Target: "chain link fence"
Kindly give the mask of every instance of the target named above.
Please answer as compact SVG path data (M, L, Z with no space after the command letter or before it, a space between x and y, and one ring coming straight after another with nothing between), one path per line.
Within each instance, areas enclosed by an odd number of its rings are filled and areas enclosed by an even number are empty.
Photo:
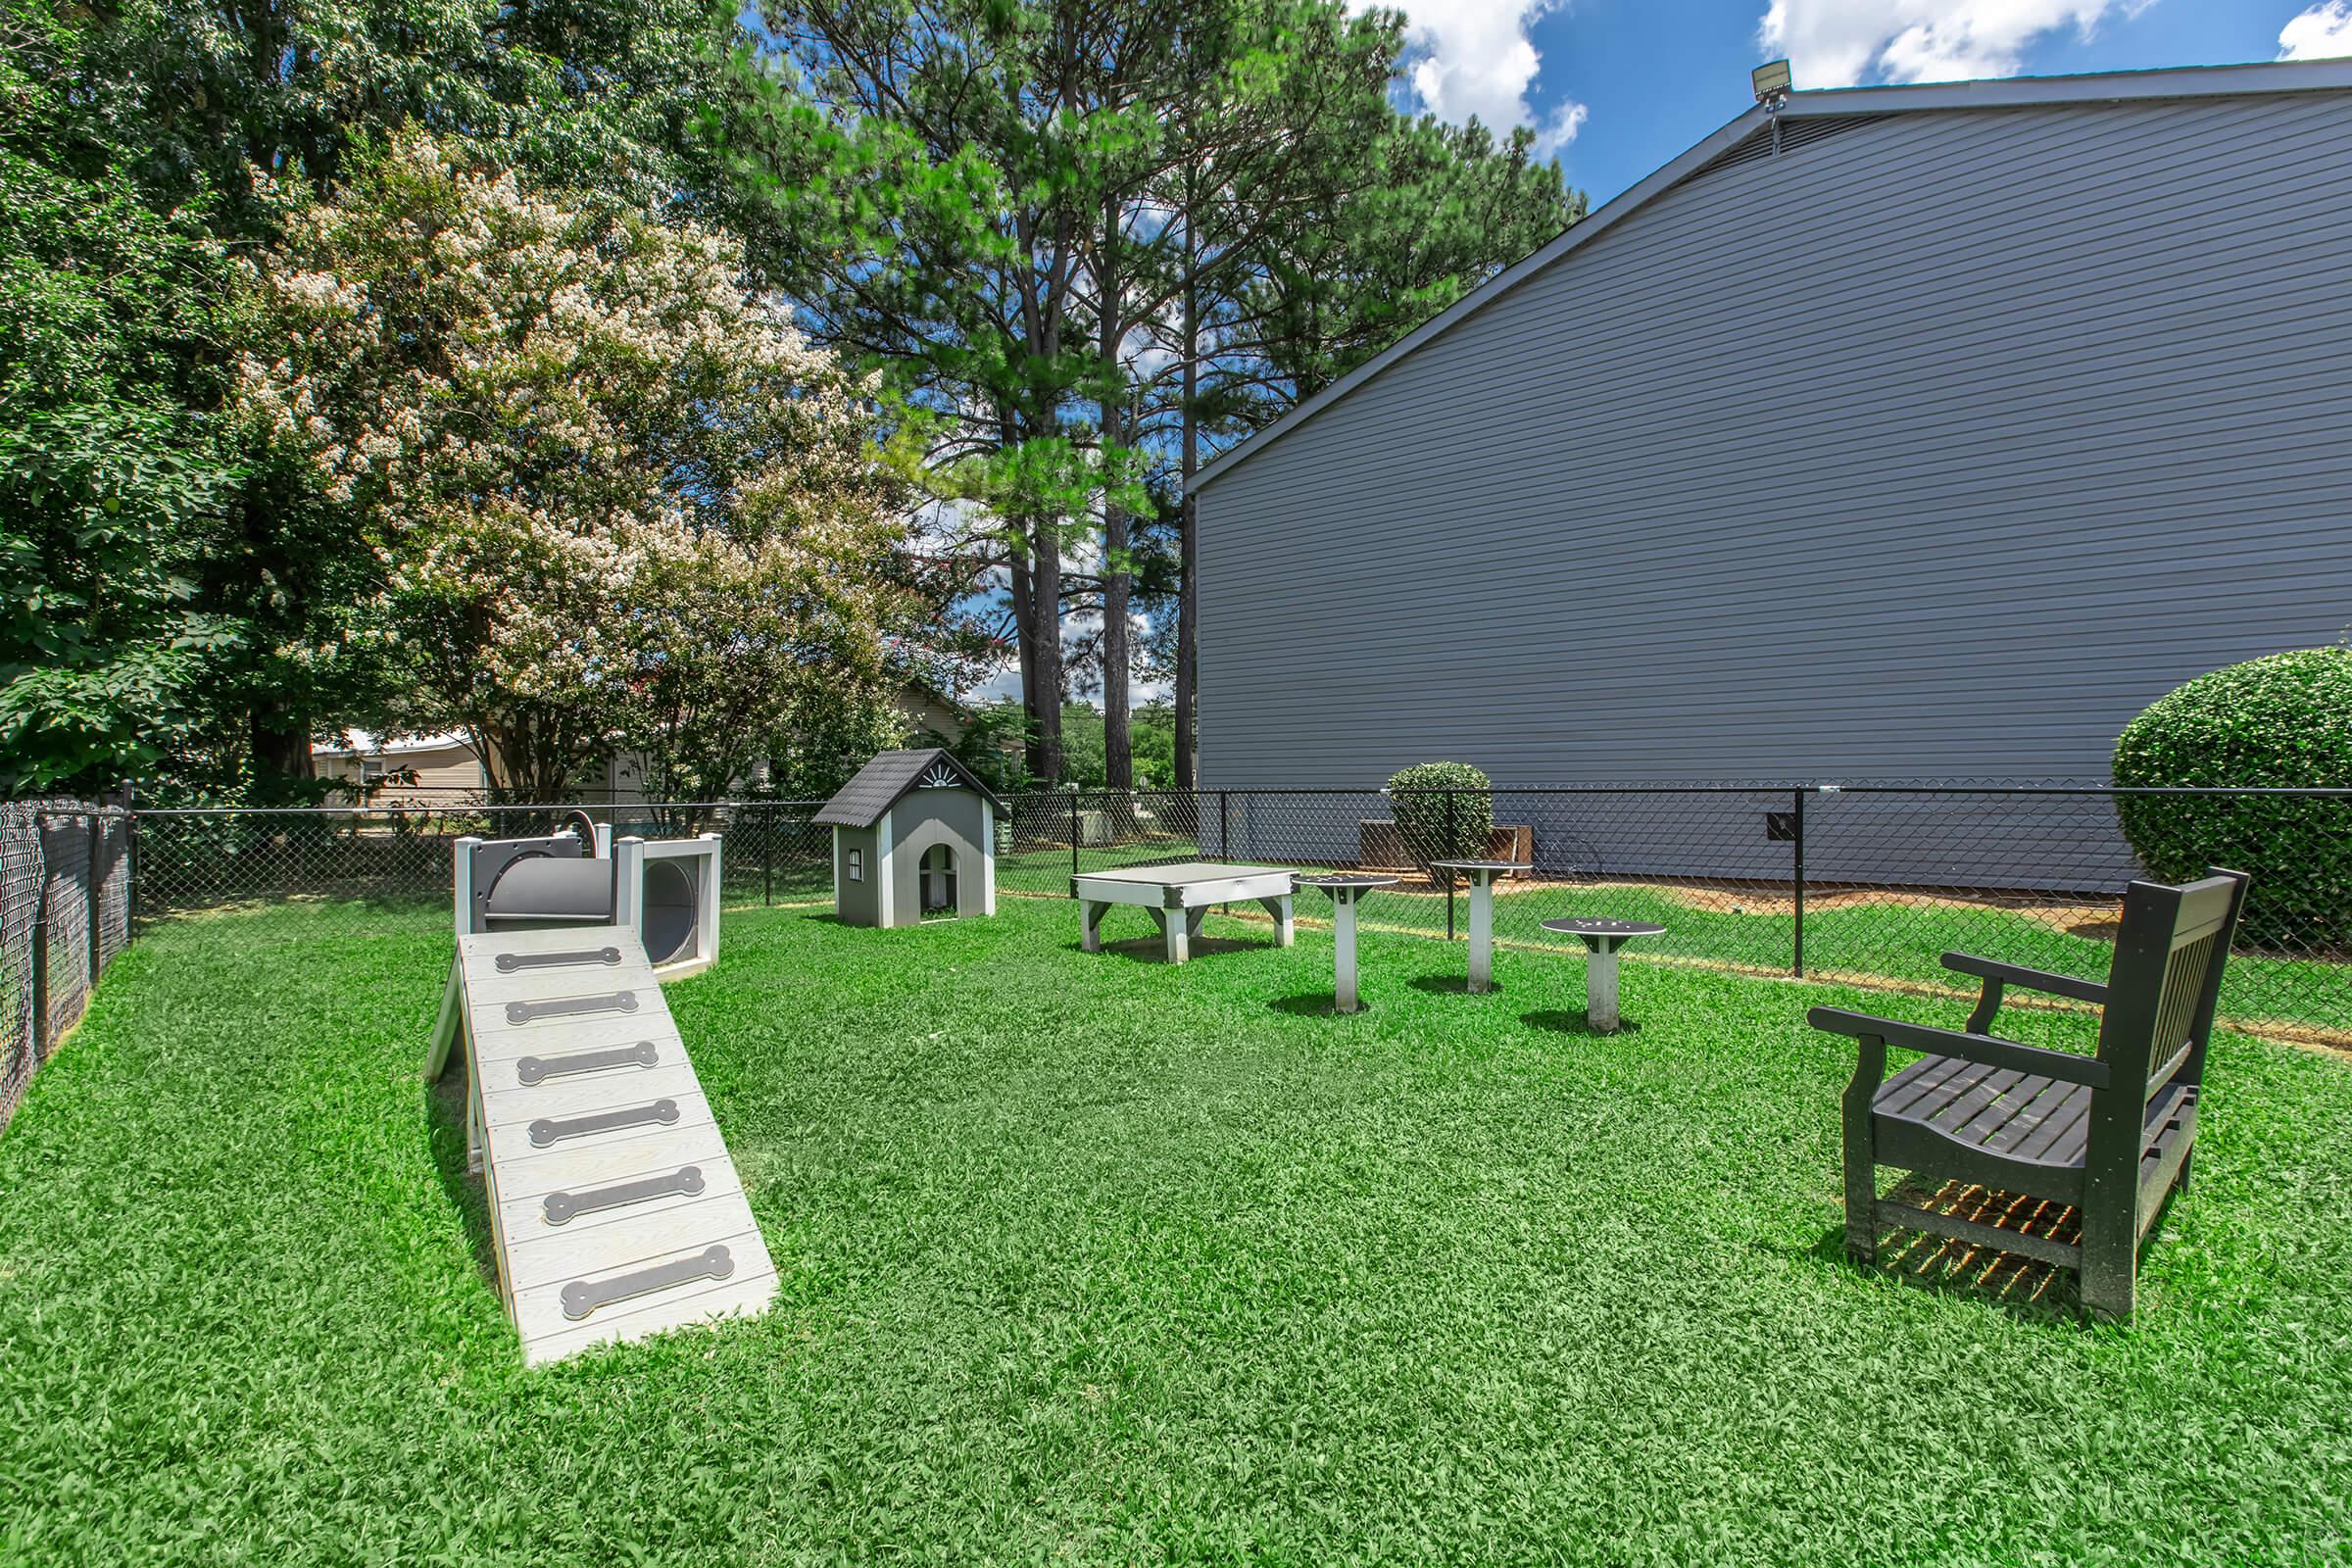
M1065 898L1074 873L1200 858L1397 875L1361 906L1364 927L1454 939L1466 930L1466 891L1427 862L1447 857L1509 859L1529 867L1496 883L1494 932L1502 951L1554 956L1574 946L1540 929L1545 919L1591 915L1655 921L1667 931L1627 957L1959 997L1969 993L1939 962L1944 951L1970 952L2086 978L2105 977L2126 884L2147 874L2124 834L2120 812L2163 815L2167 842L2206 847L2209 859L2255 870L2258 888L2228 981L2223 1012L2238 1027L2352 1048L2352 876L2313 874L2313 863L2352 866L2352 791L2138 790L2034 785L1808 785L1733 783L1423 792L1404 800L1382 790L1240 790L1122 793L1072 791L1017 798L999 868L1002 893ZM2203 870L2202 860L2155 869L2178 879Z
M5 996L6 1040L0 1043L0 1127L12 1117L40 1062L82 1015L101 974L130 941L130 817L121 808L74 801L0 802L0 990Z
M1035 792L1010 798L997 823L1000 894L1066 899L1077 872L1205 859L1395 874L1398 881L1362 906L1365 927L1447 940L1465 933L1467 892L1428 862L1449 857L1507 858L1528 868L1496 884L1494 932L1503 954L1560 957L1574 947L1541 929L1544 920L1579 914L1651 920L1667 928L1628 959L1963 997L1939 956L1954 949L2093 979L2107 971L2125 884L2145 874L2123 827L2137 812L2137 839L2213 847L2212 859L2256 871L2258 888L2285 883L2273 865L2303 868L2296 891L2252 905L2222 1005L2235 1026L2352 1049L2352 877L2308 868L2352 865L2352 791L2122 791L2088 786L1962 784L1801 785L1757 782L1418 792L1332 789ZM812 821L820 801L497 806L464 803L289 809L102 810L77 803L18 803L5 820L5 961L16 1025L0 1078L0 1112L13 1105L42 1050L78 1016L89 986L139 920L232 904L313 898L446 906L455 840L543 835L576 809L620 835L723 834L723 897L731 906L822 904L831 893L831 833ZM1300 917L1317 916L1313 894L1301 895Z
M455 843L464 836L509 839L546 835L577 811L619 837L674 838L711 831L723 835L721 899L732 904L788 904L830 896L830 833L809 820L822 802L707 802L570 806L405 805L396 807L142 810L136 813L137 860L136 914L143 919L195 909L296 898L368 900L392 905L446 904L451 896Z

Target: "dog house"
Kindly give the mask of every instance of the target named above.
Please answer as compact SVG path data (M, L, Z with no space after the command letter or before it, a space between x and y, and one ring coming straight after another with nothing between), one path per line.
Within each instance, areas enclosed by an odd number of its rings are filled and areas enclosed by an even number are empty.
M580 815L579 825L544 838L491 841L468 837L458 840L455 853L455 915L458 934L570 926L621 925L635 928L659 979L681 978L709 968L715 960L719 929L720 839L715 833L678 840L612 839L611 827L595 826Z
M875 757L815 815L814 822L834 829L834 885L837 916L848 924L884 927L913 925L925 919L993 914L995 823L1003 805L959 762L942 749L888 752Z

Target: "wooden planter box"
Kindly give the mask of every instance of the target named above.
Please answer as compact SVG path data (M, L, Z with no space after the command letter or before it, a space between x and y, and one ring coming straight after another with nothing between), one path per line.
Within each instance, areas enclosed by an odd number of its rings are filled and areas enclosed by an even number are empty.
M1419 870L1394 819L1359 819L1359 866L1370 870ZM1533 825L1519 824L1495 824L1491 833L1486 854L1488 858L1533 863Z

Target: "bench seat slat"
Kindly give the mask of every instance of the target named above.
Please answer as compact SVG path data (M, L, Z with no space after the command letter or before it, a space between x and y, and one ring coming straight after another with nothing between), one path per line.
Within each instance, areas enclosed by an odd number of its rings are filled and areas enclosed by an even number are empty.
M2057 1159L2055 1152L2062 1147L2082 1148L2086 1135L2092 1097L2091 1092L2079 1086L2067 1086L2067 1091L2031 1131L2024 1135L2010 1152L2021 1158L2047 1162Z
M1918 1074L1906 1082L1902 1073L1890 1079L1873 1102L1874 1115L1925 1131L1960 1147L1973 1148L2007 1160L2060 1166L2081 1165L2087 1141L2087 1115L2092 1092L2082 1086L1949 1058L1926 1058L1903 1071Z
M1906 1108L1920 1098L1931 1094L1957 1073L1970 1069L1976 1065L1954 1057L1930 1054L1910 1064L1891 1077L1880 1091L1873 1106L1886 1113L1894 1113Z

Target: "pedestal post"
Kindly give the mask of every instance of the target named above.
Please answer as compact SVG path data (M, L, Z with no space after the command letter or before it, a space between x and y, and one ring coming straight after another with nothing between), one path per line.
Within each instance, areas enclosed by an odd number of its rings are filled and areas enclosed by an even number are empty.
M1358 1011L1355 896L1351 892L1339 895L1334 901L1334 924L1336 976L1335 995L1336 1010L1344 1014Z
M1473 993L1486 993L1492 989L1493 945L1493 872L1479 871L1472 874L1469 919L1468 990Z
M1591 949L1588 964L1588 1015L1590 1026L1600 1033L1615 1032L1619 1026L1618 988L1618 956L1615 944L1603 938Z

